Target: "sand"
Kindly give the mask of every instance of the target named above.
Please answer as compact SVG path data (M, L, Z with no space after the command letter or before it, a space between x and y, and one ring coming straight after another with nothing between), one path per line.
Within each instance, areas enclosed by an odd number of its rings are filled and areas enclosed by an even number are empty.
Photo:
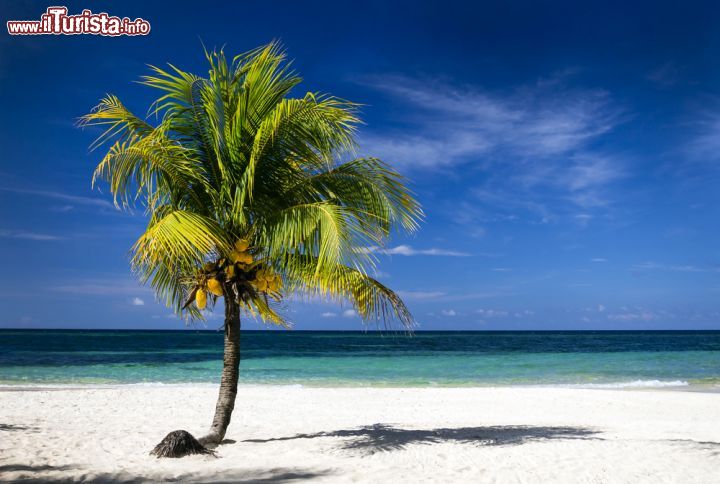
M104 481L325 482L505 482L652 482L703 483L720 482L720 394L673 391L576 389L558 388L327 388L264 386L242 386L226 443L217 449L219 457L195 456L178 459L155 459L147 454L170 430L185 429L199 437L210 423L217 389L209 386L124 386L104 388L12 390L0 391L0 482L22 479Z

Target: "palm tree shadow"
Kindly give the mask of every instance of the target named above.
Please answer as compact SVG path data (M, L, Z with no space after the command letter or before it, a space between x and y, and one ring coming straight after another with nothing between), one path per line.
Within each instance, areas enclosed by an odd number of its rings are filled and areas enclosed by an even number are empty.
M146 476L133 475L123 472L114 472L94 473L88 477L82 467L76 466L28 465L22 464L0 465L0 482L66 483L81 482L87 483L126 484L132 484L142 482L165 482L169 480L175 482L189 482L223 484L243 484L288 483L313 479L332 475L333 471L329 469L293 468L286 468L282 467L272 468L226 469L211 471L204 469L194 472L170 476L164 475L160 472ZM18 473L22 473L12 479L5 473Z
M47 471L65 471L73 469L75 467L66 465L61 466L45 465L37 465L15 464L9 464L0 466L0 478L6 472L29 472L31 473Z
M37 428L23 425L5 424L0 423L0 431L4 432L15 431L32 431L37 430Z
M482 446L495 446L518 445L530 442L539 442L551 440L567 440L571 439L596 440L600 439L598 431L582 427L552 426L499 426L448 428L425 430L402 429L385 424L375 424L354 429L308 434L298 434L293 436L265 439L248 439L243 442L265 443L265 442L328 437L348 438L341 448L348 450L357 450L366 454L370 454L400 450L412 444L434 444L449 442Z

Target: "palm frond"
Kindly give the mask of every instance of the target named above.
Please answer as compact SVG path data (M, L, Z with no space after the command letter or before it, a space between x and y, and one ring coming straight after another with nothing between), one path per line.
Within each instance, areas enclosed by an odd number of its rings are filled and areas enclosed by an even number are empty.
M281 45L275 42L228 60L223 50L205 53L209 69L204 78L169 64L167 68L150 67L151 73L141 79L141 84L160 92L148 111L154 122L137 117L114 96L108 94L93 111L80 119L80 124L104 129L92 147L111 144L94 172L93 183L106 182L117 204L127 208L139 203L146 207L149 225L132 248L132 266L142 282L149 284L166 304L194 319L204 315L191 302L205 262L217 263L230 255L235 241L241 237L251 240L253 257L264 267L272 268L287 284L282 296L296 289L350 301L365 320L397 320L409 327L413 318L399 296L366 274L376 261L362 246L382 244L395 226L410 233L416 229L423 213L401 175L376 158L361 158L342 163L337 161L356 150L356 129L360 121L356 104L327 95L312 93L290 97L301 78L292 70ZM246 290L237 296L247 311L272 324L288 325L278 308L280 293L253 290L245 279Z
M330 269L317 273L316 268L319 263L312 257L292 254L288 254L286 258L288 292L295 291L339 302L350 301L360 317L366 321L373 321L384 324L387 328L394 321L398 322L406 329L411 331L416 324L410 311L400 297L394 292L378 281L359 270L341 265L336 265Z

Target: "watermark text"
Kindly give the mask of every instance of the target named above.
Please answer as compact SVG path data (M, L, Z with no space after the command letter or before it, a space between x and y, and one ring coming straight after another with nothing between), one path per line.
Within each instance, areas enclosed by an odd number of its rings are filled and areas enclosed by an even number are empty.
M149 22L141 18L132 20L126 17L122 18L102 12L96 14L87 9L76 15L68 15L68 7L60 6L47 7L46 13L41 15L40 20L12 21L7 21L7 27L9 35L79 35L83 34L109 36L126 36L149 35L151 27Z

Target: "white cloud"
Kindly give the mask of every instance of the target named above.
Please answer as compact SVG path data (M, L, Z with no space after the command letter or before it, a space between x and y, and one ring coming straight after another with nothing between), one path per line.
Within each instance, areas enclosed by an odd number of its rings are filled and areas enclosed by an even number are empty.
M336 317L337 315L337 313L327 311L329 312L323 312L321 315L321 317L326 318Z
M650 321L656 319L657 316L653 313L648 311L639 311L637 312L629 312L609 314L607 317L609 320L618 321L628 322L633 321Z
M355 310L351 309L348 309L343 311L342 316L348 318L352 318L357 316L357 312Z
M611 160L602 156L597 155L583 154L583 155L570 158L572 164L564 170L555 180L556 184L573 192L577 192L604 185L616 180L624 175L623 171L615 164L615 160Z
M49 289L56 292L84 295L113 296L116 295L135 296L138 292L150 292L150 289L142 286L136 282L120 276L116 279L90 279L82 280L50 287Z
M31 232L22 230L0 229L0 237L5 238L19 239L23 240L44 241L53 241L64 240L65 237L47 234L43 233Z
M453 317L457 315L456 311L453 309L449 309L447 310L443 310L442 309L441 314L445 316Z
M0 191L5 191L36 196L48 198L70 202L81 205L94 206L94 207L117 210L117 208L109 201L97 198L72 195L60 192L41 190L27 189L8 187L0 187Z
M392 161L402 166L418 168L437 168L456 165L461 160L474 154L486 152L490 148L490 144L480 138L467 133L456 133L445 139L433 139L420 135L397 134L393 136L387 136L367 133L362 136L361 145L367 148L367 151Z
M480 308L476 312L484 317L489 318L507 317L509 314L509 312L504 310L484 309Z
M712 273L716 272L720 272L720 266L707 266L685 265L675 265L661 264L650 261L634 265L632 268L633 271L651 271L655 270L658 271L681 272L696 273L708 272Z
M364 250L369 252L386 255L418 256L420 255L431 256L439 256L462 257L470 256L470 254L463 252L438 248L420 249L415 249L408 245L400 245L390 248L383 248L375 246L364 248Z
M567 72L531 85L500 91L454 85L448 82L394 75L377 76L366 79L363 84L387 95L400 106L406 106L401 129L362 133L361 141L362 150L409 169L439 169L469 163L488 172L484 185L475 189L476 198L498 213L482 217L511 216L509 210L524 210L538 216L542 224L551 221L555 216L547 209L547 201L561 202L587 210L608 206L612 201L611 184L627 176L625 157L597 149L597 142L628 118L605 90L570 87ZM576 219L586 225L591 219Z
M413 300L418 301L458 301L495 298L502 295L507 296L512 294L510 293L495 291L480 292L460 293L449 293L441 291L407 291L399 290L395 292L402 298L409 301Z
M75 207L72 205L67 205L55 206L51 207L51 210L55 212L66 213L72 211Z
M598 258L593 258L592 257L591 262L598 263L603 263L609 261L605 258L596 257Z
M130 304L133 306L144 306L145 304L144 300L138 297L135 297L130 300Z
M364 84L408 105L412 110L407 119L418 126L418 134L406 135L401 133L365 134L362 144L392 161L414 167L434 167L452 165L476 159L481 155L509 153L525 158L554 157L574 152L611 130L620 122L621 111L613 105L607 92L596 89L573 89L566 86L563 78L557 78L555 82L521 87L505 92L492 92L478 88L459 87L446 82L392 75L369 77Z
M706 123L706 124L700 134L695 137L690 146L690 152L697 159L704 159L708 161L713 161L718 159L718 150L720 150L720 115L717 119Z
M446 292L434 291L395 291L401 298L408 300L435 300L440 298L446 295Z
M594 216L590 214L583 213L581 214L576 214L574 217L575 219L581 227L586 227L589 223L594 217Z
M675 165L682 171L696 175L704 173L698 169L698 166L708 167L711 169L717 169L717 163L720 159L720 111L716 105L713 109L708 109L694 114L695 124L694 128L695 132L683 148L681 154L685 156L688 162Z
M557 159L540 168L530 166L523 172L513 176L521 182L526 196L532 197L534 191L541 189L550 189L554 196L584 210L584 212L574 216L576 221L582 224L587 224L595 217L589 210L605 207L611 203L611 197L609 187L615 182L627 176L623 161L617 156L612 157L587 152L571 154Z
M598 304L597 309L598 312L603 312L607 309L606 308L604 305L600 304Z

